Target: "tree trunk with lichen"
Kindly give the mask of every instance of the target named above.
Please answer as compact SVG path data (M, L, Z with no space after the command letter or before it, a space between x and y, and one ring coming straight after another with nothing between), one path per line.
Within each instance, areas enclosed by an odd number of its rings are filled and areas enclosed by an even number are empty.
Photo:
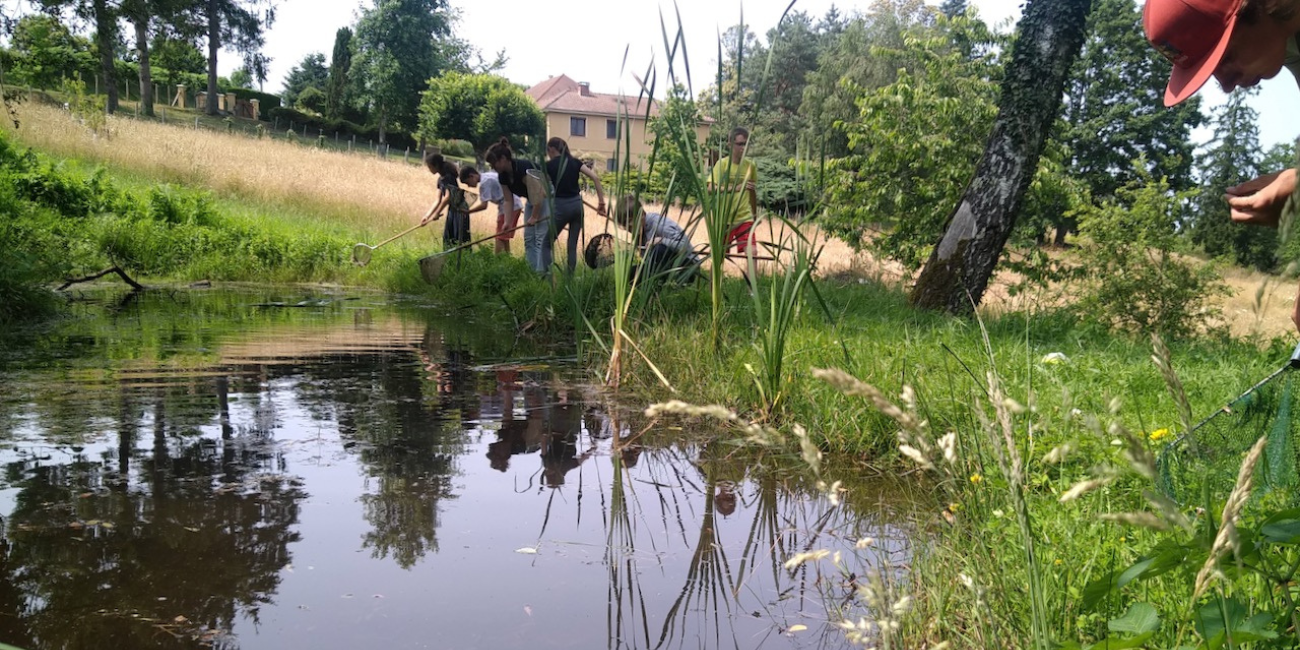
M1015 225L1022 199L1032 180L1049 131L1059 115L1065 82L1083 43L1092 0L1028 0L1019 24L1017 38L1002 86L998 116L975 175L949 220L943 237L935 247L911 294L911 302L918 307L960 314L971 313L980 302L1007 241Z

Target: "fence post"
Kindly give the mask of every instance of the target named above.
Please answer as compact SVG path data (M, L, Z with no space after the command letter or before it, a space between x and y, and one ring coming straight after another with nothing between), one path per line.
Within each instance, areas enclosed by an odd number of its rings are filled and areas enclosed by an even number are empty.
M308 124L304 122L303 129L303 138L305 139L307 138L307 134Z
M198 130L199 126L200 119L197 115L195 118L194 124L194 128Z
M408 146L405 151L404 156L404 163L409 163L409 159L410 147Z

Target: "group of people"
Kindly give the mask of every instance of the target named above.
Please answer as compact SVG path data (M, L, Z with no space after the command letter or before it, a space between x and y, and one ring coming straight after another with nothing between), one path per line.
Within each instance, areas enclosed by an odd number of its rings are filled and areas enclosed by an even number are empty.
M541 169L528 160L517 158L506 137L490 147L483 158L490 169L481 173L471 165L459 166L438 153L425 153L424 164L438 179L438 199L421 218L421 225L446 217L443 235L444 249L464 245L470 242L470 215L496 206L495 251L500 254L511 254L510 242L522 227L525 258L530 267L542 276L548 276L553 263L553 249L561 231L567 230L567 270L572 274L577 264L579 245L583 235L586 203L582 196L581 177L589 179L599 200L594 210L601 216L608 215L603 184L591 165L573 156L566 141L555 136L546 142L547 161ZM752 228L757 211L757 171L753 162L745 158L750 133L742 127L734 128L728 138L729 155L720 159L711 171L708 185L720 195L719 205L736 224L728 238L742 254L755 237ZM662 214L645 212L640 200L630 194L619 199L611 217L629 232L642 254L662 265L696 258L690 238L677 223ZM528 173L545 174L551 195L547 201L529 195ZM471 207L465 187L478 190L478 199Z
M1213 76L1226 92L1257 85L1261 80L1274 78L1284 66L1300 81L1300 0L1146 0L1144 8L1144 27L1148 41L1174 65L1164 98L1165 106L1172 106L1192 96ZM1288 199L1296 194L1296 168L1273 172L1224 190L1233 222L1277 228ZM1292 320L1300 329L1300 300L1299 296L1293 308Z

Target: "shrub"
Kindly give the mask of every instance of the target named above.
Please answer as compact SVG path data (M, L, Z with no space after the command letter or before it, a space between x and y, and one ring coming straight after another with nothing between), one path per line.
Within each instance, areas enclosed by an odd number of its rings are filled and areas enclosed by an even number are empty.
M1129 186L1118 191L1118 199L1099 206L1086 206L1078 213L1081 232L1087 239L1082 248L1085 266L1092 281L1076 307L1084 314L1118 328L1159 333L1167 337L1185 337L1195 332L1205 319L1217 314L1210 304L1214 296L1227 294L1227 289L1211 266L1195 264L1177 253L1181 241L1176 231L1182 208L1195 191L1172 192L1165 180L1154 181L1138 163L1138 186Z

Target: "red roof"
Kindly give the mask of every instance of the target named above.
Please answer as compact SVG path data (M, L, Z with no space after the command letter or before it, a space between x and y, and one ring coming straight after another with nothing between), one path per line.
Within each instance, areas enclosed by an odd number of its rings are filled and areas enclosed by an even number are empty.
M645 98L635 97L623 97L618 95L592 92L587 84L581 84L562 74L548 79L529 88L526 92L539 106L545 112L559 112L594 115L616 116L625 110L632 119L644 118L646 111ZM651 115L658 115L658 103L652 101L649 106Z

